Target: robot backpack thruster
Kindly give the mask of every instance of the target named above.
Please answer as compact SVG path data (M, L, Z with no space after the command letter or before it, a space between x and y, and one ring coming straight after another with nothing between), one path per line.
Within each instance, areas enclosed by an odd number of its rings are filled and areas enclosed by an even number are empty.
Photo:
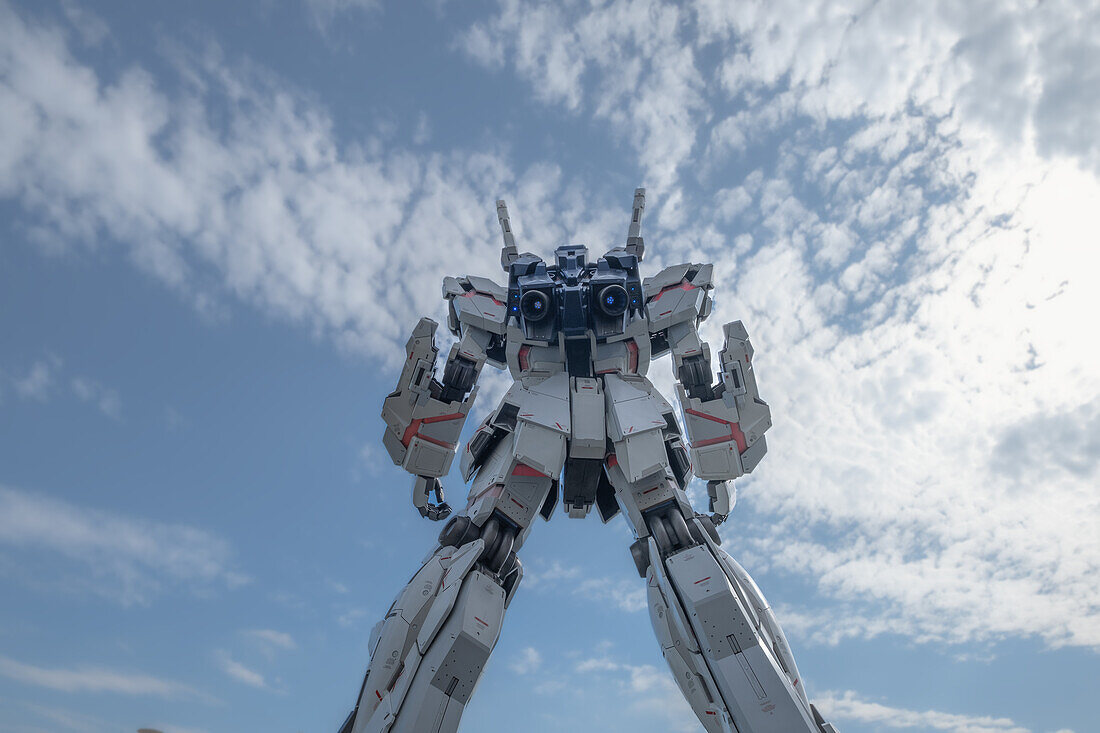
M506 288L485 277L444 278L449 328L458 341L449 350L441 379L436 379L435 321L422 318L409 339L398 388L383 401L384 443L393 461L414 476L413 503L431 521L450 517L439 479L448 473L485 364L509 370L515 382L462 449L460 471L470 486L465 508L446 522L438 544L371 633L369 664L357 703L339 733L454 733L500 633L503 617L524 573L518 554L538 514L548 520L560 497L570 517L584 518L594 506L605 523L621 510L637 538L629 550L647 586L651 622L673 677L706 731L713 733L837 733L809 701L786 638L762 593L742 566L721 549L717 528L734 504L728 482L754 469L766 452L765 432L771 426L770 409L758 394L748 334L740 321L726 324L713 385L711 351L696 329L711 312L712 264L679 264L642 281L644 188L636 190L627 241L590 263L586 246L559 246L553 264L517 249L503 200L496 203L504 240L500 263L509 276ZM645 376L652 359L671 352L683 420ZM693 475L707 481L711 515L695 513L684 490Z

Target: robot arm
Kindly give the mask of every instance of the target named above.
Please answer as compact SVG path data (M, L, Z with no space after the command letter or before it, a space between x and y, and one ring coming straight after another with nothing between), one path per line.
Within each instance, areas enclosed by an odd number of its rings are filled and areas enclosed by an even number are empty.
M475 384L485 363L504 368L505 304L506 290L485 277L446 277L443 283L443 295L448 304L448 328L458 339L448 353L441 380L435 380L435 365L438 354L433 338L438 324L430 318L421 318L406 346L407 358L396 390L384 400L382 415L387 425L383 441L393 461L415 476L413 502L422 515L433 520L445 519L451 511L444 501L439 479L448 472L456 451L456 445L477 392ZM433 492L438 505L428 501Z
M442 380L435 380L435 366L438 350L433 339L438 324L430 318L421 318L405 347L407 356L396 390L384 400L382 414L386 426L383 442L393 462L415 476L413 502L422 515L433 520L447 518L451 508L445 503L439 478L448 473L464 423L477 394L475 383L486 358L477 333L471 328L452 346L445 364ZM431 493L435 493L437 505L428 500Z
M695 475L708 481L708 491L716 521L722 521L732 508L736 495L726 482L752 471L766 452L765 432L771 425L770 408L760 399L751 362L753 350L742 322L736 321L724 325L725 343L719 354L718 383L711 385L709 348L699 342L697 333L686 333L674 342L670 332L670 339L679 383L677 389L684 415L685 428L691 444L690 453Z
M710 348L699 336L697 326L711 314L712 302L709 293L712 286L712 265L682 264L667 268L646 282L647 306L654 356L670 350L690 448L690 456L695 475L708 481L708 491L715 522L721 522L732 508L736 497L727 482L753 470L767 449L763 434L771 424L769 407L759 397L751 364L752 348L743 324L739 321L724 325L725 343L719 354L718 384L712 384L712 360Z

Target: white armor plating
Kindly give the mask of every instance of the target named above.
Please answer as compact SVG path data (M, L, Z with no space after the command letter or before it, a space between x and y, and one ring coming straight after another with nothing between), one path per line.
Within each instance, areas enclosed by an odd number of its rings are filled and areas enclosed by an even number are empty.
M809 702L787 641L764 597L746 571L720 548L716 525L724 521L735 501L727 482L753 470L767 450L764 434L772 424L768 406L759 397L748 335L740 321L726 324L713 385L710 348L700 340L696 326L711 313L712 265L678 264L642 281L637 272L645 248L639 231L645 190L637 190L626 245L611 250L592 265L583 246L559 247L553 265L517 250L504 203L496 205L505 243L500 260L510 279L506 287L482 277L445 278L442 292L449 305L448 327L458 340L448 354L442 379L435 379L435 321L421 319L409 340L399 386L383 403L384 443L393 461L414 475L413 503L426 518L442 519L451 514L438 480L449 471L484 363L510 371L515 382L461 451L461 473L470 486L465 507L444 526L438 544L371 634L371 658L358 701L340 733L453 733L498 638L504 613L523 575L518 552L538 515L548 520L560 496L569 517L585 517L594 505L604 523L622 510L637 539L630 548L640 575L646 579L652 625L675 680L706 730L745 733L837 733ZM651 358L671 353L684 425L646 377ZM693 474L708 481L712 515L696 514L684 491Z

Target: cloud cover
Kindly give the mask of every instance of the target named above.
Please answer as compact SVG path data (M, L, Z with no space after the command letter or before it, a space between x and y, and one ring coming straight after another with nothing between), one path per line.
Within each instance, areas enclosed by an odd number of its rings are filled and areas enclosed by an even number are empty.
M822 642L887 633L955 642L1035 635L1051 645L1100 646L1100 512L1094 491L1099 451L1090 436L1100 400L1096 345L1079 335L1079 315L1100 310L1095 235L1100 199L1094 119L1097 107L1065 92L1069 65L1096 59L1095 9L1083 3L989 5L873 3L834 4L700 3L685 9L650 0L555 8L507 0L492 17L470 24L459 50L481 65L515 68L538 99L615 129L651 182L658 216L650 234L650 269L684 259L714 261L721 290L707 333L714 343L723 321L742 318L754 336L761 386L777 417L771 455L741 492L760 524L733 524L726 535L751 568L793 574L819 591L785 616L798 633ZM556 164L542 163L518 176L497 149L414 153L370 140L338 141L323 106L260 70L229 61L215 48L174 52L181 88L165 91L140 67L106 79L75 57L63 29L35 24L4 7L0 25L0 194L20 201L27 226L48 247L119 245L136 263L203 308L229 294L393 366L400 342L444 273L496 270L492 198L508 190L518 231L540 252L563 240L605 242L618 238L624 205L598 182L566 181ZM381 273L407 273L394 287L378 288ZM668 387L667 366L656 365L657 380Z
M0 655L0 675L31 685L43 687L68 693L89 692L103 692L127 695L148 695L167 698L201 696L195 690L180 683L141 673L132 673L92 666L83 666L71 669L42 667L25 663Z
M667 201L730 179L729 166L751 165L686 217L661 215L649 250L664 263L688 257L715 261L720 301L708 330L714 342L722 321L743 318L756 338L759 379L777 417L771 455L743 493L761 523L726 530L754 567L800 575L833 604L831 613L810 615L791 608L793 627L819 641L892 632L923 640L965 641L1035 635L1051 644L1100 645L1095 441L1088 438L1100 394L1094 341L1079 336L1080 315L1100 309L1094 287L1100 268L1093 243L1100 207L1095 140L1061 135L1050 121L1060 119L1067 130L1089 125L1099 106L1061 98L1068 71L1061 54L1100 60L1096 39L1079 32L1097 23L1097 8L1081 3L968 5L883 3L699 3L669 23L648 22L646 31L660 38L639 48L611 33L568 55L578 63L635 52L641 68L653 66L666 44L680 44L689 68L673 80L640 74L617 101L653 94L681 114L682 157L663 155L666 175L656 176ZM493 19L472 25L464 47L475 60L491 65L512 62L540 100L599 113L613 71L582 72L533 51L585 43L593 28L624 27L626 18L653 21L668 7L644 0L571 7L546 23L541 4L507 0ZM627 127L620 132L648 171L646 139ZM707 78L703 105L676 92ZM710 71L696 61L716 49L721 61Z
M215 586L234 587L248 581L246 577L234 568L231 549L228 543L204 530L186 525L156 522L83 507L39 494L0 485L0 542L6 566L9 555L20 560L12 564L20 575L27 575L30 582L39 583L38 574L28 571L37 561L54 562L61 559L62 571L46 573L46 577L61 578L59 585L69 591L84 590L107 596L125 604L142 603L170 587L200 589Z

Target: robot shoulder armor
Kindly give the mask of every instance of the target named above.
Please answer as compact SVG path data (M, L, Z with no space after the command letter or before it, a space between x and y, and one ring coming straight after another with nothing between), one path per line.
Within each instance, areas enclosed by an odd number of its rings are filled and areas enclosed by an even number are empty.
M674 324L689 321L696 324L710 315L711 301L708 291L712 289L713 265L683 263L665 268L656 275L644 280L643 288L646 295L647 309L651 331L661 331Z
M443 296L448 302L448 325L452 333L459 334L462 325L476 328L490 333L503 334L505 330L505 302L507 295L506 289L487 278L474 276L459 278L448 276L443 280Z

